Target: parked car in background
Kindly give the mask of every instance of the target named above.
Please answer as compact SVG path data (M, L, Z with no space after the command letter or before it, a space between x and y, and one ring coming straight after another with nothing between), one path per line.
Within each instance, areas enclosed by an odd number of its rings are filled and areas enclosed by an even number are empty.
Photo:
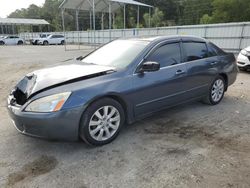
M250 69L250 46L246 48L242 50L241 50L237 58L237 64L239 68L239 69L244 70Z
M225 52L212 43L204 39L190 36L170 36L166 37L119 39L111 42L84 57L72 60L72 64L63 65L35 71L27 75L17 84L8 97L8 111L18 131L24 134L52 139L76 140L80 137L87 143L94 145L105 145L115 139L125 122L130 123L147 116L157 111L191 101L201 100L208 104L213 105L220 103L228 87L235 82L237 74L236 60L234 54Z
M39 40L45 38L46 38L52 34L48 34L44 33L42 34L40 34L38 38L33 38L31 41L31 42L33 45L37 45Z
M65 39L63 35L53 34L51 35L47 36L49 37L39 39L38 44L43 45L59 44L63 45L65 41Z
M0 38L0 45L20 45L24 44L24 40L21 38L17 36L6 36L2 38Z

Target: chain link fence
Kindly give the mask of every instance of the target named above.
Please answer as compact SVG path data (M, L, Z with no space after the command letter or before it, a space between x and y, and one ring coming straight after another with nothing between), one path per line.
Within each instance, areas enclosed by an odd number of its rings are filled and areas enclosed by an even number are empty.
M242 49L250 45L250 22L243 22L239 23L232 23L216 24L200 25L178 26L166 27L154 28L124 29L120 29L88 31L69 31L64 33L62 32L54 32L50 34L61 34L65 35L66 41L65 45L65 49L70 49L68 46L72 44L78 44L74 46L79 46L75 49L81 49L81 46L86 45L94 46L104 44L115 39L123 37L149 36L168 35L193 35L205 38L213 42L226 51L230 52L237 53ZM38 37L40 33L21 33L20 36L26 40L29 40L33 38Z

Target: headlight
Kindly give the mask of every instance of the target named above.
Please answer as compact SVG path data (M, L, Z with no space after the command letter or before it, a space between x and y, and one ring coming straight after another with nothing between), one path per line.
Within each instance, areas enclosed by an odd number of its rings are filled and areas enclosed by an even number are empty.
M71 92L64 92L66 93L61 93L53 95L52 95L35 100L28 105L25 109L25 111L32 112L55 112L60 110L68 98L70 96Z
M241 54L245 56L250 56L250 52L247 51L243 49L242 51L241 49Z

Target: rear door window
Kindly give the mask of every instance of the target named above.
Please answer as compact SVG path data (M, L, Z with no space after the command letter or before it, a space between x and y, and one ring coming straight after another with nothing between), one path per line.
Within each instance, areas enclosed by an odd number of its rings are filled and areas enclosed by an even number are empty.
M208 47L208 56L210 57L217 56L218 55L216 51L217 50L214 50L209 44Z
M208 44L209 51L213 52L213 54L220 55L224 55L227 53L225 52L224 51L214 44L210 42Z
M187 61L191 61L207 58L208 56L208 52L206 44L202 42L183 42L183 48L185 52L186 56L185 60Z
M149 56L147 59L147 61L151 61L160 63L160 67L165 67L177 64L181 62L181 58L180 45L179 43L170 43L172 44L167 44L162 46L158 48L151 54Z

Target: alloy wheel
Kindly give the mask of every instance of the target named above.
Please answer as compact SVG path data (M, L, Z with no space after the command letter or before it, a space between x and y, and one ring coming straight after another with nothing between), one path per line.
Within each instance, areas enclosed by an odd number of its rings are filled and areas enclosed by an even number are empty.
M212 87L211 94L212 99L215 103L216 102L220 101L223 96L224 91L225 87L224 85L224 81L220 79L217 79L214 83Z
M89 132L91 137L97 141L103 141L107 140L113 136L117 131L119 127L121 119L119 111L113 106L104 106L100 108L92 115L92 116L89 122Z

